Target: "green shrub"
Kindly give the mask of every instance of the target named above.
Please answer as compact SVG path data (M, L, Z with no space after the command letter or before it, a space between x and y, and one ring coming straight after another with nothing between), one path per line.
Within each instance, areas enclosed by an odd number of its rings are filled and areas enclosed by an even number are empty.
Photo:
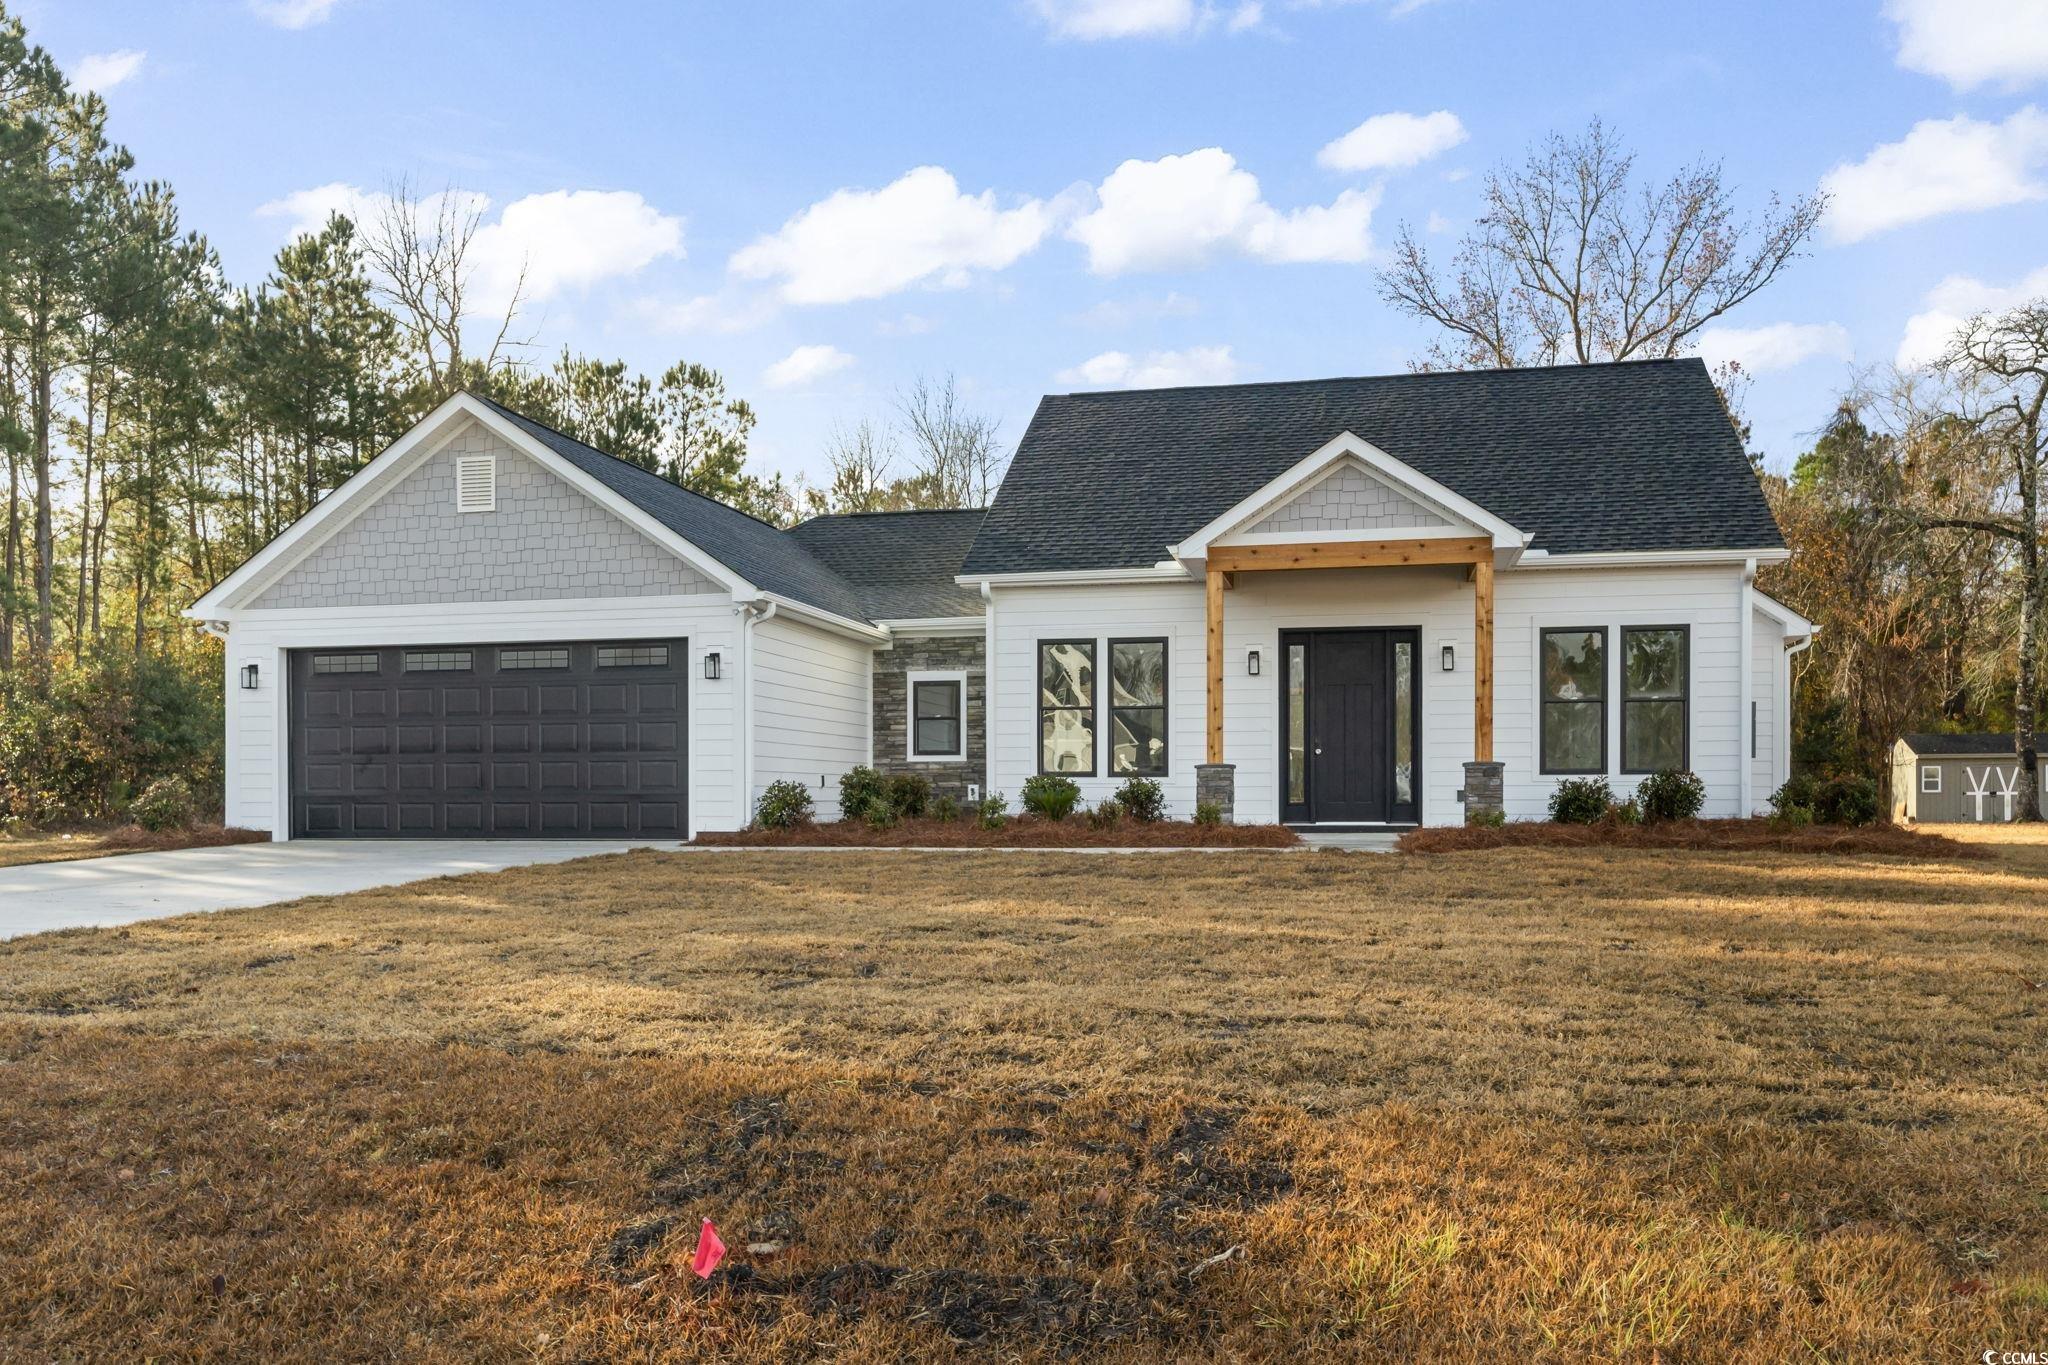
M1639 801L1632 798L1612 805L1606 813L1605 818L1613 824L1628 826L1640 825L1643 820L1643 810Z
M861 765L850 769L841 776L838 783L838 801L842 819L863 819L871 805L877 802L888 804L887 780L871 766Z
M940 795L933 802L930 811L932 818L944 822L954 822L960 818L960 809L957 801L950 795Z
M1005 820L1008 804L1004 794L994 792L976 803L975 810L977 820L983 828L992 830L1001 828Z
M1222 807L1216 803L1203 802L1196 805L1192 823L1203 826L1218 826L1222 824Z
M1080 788L1073 780L1056 774L1040 773L1028 778L1021 789L1021 804L1026 811L1054 821L1062 820L1072 813L1081 800Z
M809 824L814 816L813 798L808 787L802 783L786 779L772 782L763 792L757 803L755 823L763 828L791 828Z
M1613 803L1612 792L1606 780L1600 777L1566 778L1559 782L1551 795L1548 806L1549 817L1552 822L1572 824L1591 824L1602 818Z
M1811 807L1800 805L1789 805L1773 813L1767 820L1767 824L1771 829L1779 831L1789 831L1807 828L1814 824L1815 820Z
M1115 801L1130 818L1141 823L1150 823L1162 820L1165 815L1165 795L1161 783L1150 779L1133 777L1126 780L1115 795Z
M1882 809L1876 783L1868 777L1852 776L1838 776L1819 785L1813 806L1813 817L1819 823L1857 827L1871 824L1879 818Z
M860 816L869 826L879 829L893 828L900 821L897 812L886 798L868 800L861 809Z
M1117 799L1111 798L1103 801L1087 812L1087 821L1090 827L1098 830L1112 828L1120 823L1126 812Z
M915 774L898 774L887 779L887 793L890 806L899 817L909 819L920 818L926 814L932 795L932 784L928 778Z
M130 816L138 824L150 831L182 830L190 827L196 820L196 802L190 786L182 777L170 776L157 779L149 785L130 807Z
M1644 778L1638 788L1636 799L1640 803L1643 819L1647 822L1691 820L1697 818L1704 804L1705 790L1702 780L1689 770L1665 769Z
M1789 819L1797 813L1804 813L1806 825L1813 822L1818 795L1819 784L1809 775L1802 773L1794 775L1771 795L1769 800L1774 816Z
M1464 820L1468 827L1487 828L1502 828L1506 821L1505 812L1497 809L1476 810L1468 809Z

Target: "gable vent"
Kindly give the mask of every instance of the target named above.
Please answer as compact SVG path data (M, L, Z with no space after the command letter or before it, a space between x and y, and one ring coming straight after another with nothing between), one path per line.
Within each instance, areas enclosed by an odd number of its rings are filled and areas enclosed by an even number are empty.
M458 458L456 475L459 512L487 512L495 510L495 455L466 455Z

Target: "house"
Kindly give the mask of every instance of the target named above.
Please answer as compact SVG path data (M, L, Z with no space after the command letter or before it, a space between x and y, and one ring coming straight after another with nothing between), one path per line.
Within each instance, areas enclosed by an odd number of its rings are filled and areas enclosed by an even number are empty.
M1892 748L1890 787L1893 819L1901 823L2010 822L2013 818L2020 767L2015 734L2010 733L1906 734Z
M1788 659L1814 627L1754 588L1755 569L1788 553L1703 364L1692 360L1065 395L1043 399L990 509L823 517L786 531L764 524L469 393L454 395L187 612L227 640L227 819L280 837L686 835L741 826L770 781L802 781L832 816L838 776L856 764L923 773L963 797L1009 794L1040 770L1070 775L1096 801L1133 775L1159 780L1176 815L1211 801L1239 820L1368 827L1461 821L1469 808L1538 817L1564 775L1604 773L1626 790L1641 773L1681 765L1705 779L1710 814L1754 812L1787 775Z

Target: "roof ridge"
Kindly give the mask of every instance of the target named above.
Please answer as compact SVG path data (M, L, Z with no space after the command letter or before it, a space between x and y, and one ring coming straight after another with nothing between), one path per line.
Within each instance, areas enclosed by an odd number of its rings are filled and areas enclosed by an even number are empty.
M1327 376L1312 378L1083 390L1045 395L1049 398L1109 398L1126 395L1296 387L1397 380L1589 370L1607 370L1705 362L1700 356L1676 356L1609 361L1567 362L1544 365L1486 367L1463 369L1418 370L1389 373Z

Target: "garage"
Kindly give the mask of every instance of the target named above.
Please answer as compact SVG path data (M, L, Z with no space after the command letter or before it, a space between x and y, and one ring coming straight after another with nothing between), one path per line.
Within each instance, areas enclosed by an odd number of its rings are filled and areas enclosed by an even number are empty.
M306 649L291 651L289 712L291 833L294 837L545 838L644 836L687 837L687 640L673 639Z

